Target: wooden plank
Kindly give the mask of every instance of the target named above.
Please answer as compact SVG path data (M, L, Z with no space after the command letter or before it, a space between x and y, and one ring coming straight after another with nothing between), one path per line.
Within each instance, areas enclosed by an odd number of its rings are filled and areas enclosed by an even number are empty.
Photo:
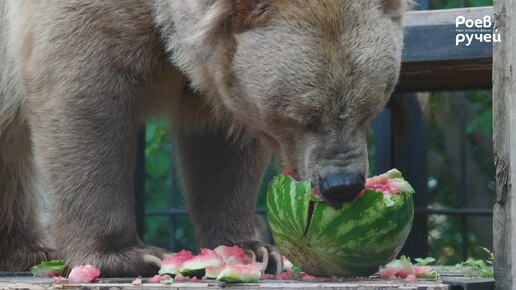
M473 41L470 46L460 45L456 47L456 38L457 34L455 22L457 16L463 16L469 19L481 19L485 16L493 16L492 6L481 8L471 8L409 12L406 18L405 25L406 32L402 59L403 63L400 80L397 89L401 91L419 91L442 90L475 89L492 88L492 43ZM492 34L492 28L484 32L484 34Z
M404 63L402 67L402 71L399 83L397 87L397 91L425 91L456 90L487 89L492 88L492 59L477 59L475 60L445 61L431 62L422 62Z
M5 278L0 280L0 289L21 289L36 290L59 289L89 289L93 290L116 289L129 289L133 290L140 289L183 289L194 290L217 289L272 290L291 289L304 290L320 289L327 290L341 289L350 290L375 290L379 289L386 290L390 289L419 290L448 290L449 286L439 281L419 281L415 283L406 282L402 280L389 280L389 281L374 279L356 279L344 282L315 282L293 281L263 281L259 283L233 284L224 283L213 281L208 282L202 281L197 283L183 282L179 282L169 285L150 283L146 283L136 286L131 284L129 279L117 279L120 281L106 279L102 280L98 283L90 284L52 284L51 279L35 278L15 279L9 280Z
M409 12L405 19L405 31L406 33L404 47L406 48L403 53L403 62L422 62L445 61L468 60L492 58L492 43L473 41L470 46L462 45L456 46L456 39L457 33L455 22L457 17L463 16L467 19L482 19L486 16L490 16L493 21L493 7L483 7L481 8L469 8L438 10L416 11ZM487 33L492 33L492 26Z
M516 171L511 168L516 165L516 75L512 72L516 65L516 1L495 1L495 12L498 31L501 35L503 41L494 45L493 92L493 128L494 152L496 169L497 191L497 198L494 208L494 241L495 263L494 271L497 289L516 289L516 254L514 250L516 243L516 187L511 185L516 185Z

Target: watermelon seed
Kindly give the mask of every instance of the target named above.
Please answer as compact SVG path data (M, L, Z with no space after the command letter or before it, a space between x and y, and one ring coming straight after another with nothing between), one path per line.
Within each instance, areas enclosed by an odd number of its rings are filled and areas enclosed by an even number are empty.
M311 222L313 214L315 207L315 202L310 200L309 205L307 217L307 225L303 234L303 237L305 237L308 232Z

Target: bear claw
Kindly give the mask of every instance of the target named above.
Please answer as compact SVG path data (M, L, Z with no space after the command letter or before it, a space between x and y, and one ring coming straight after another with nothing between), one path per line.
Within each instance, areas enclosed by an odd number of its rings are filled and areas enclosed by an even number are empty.
M245 250L247 255L254 261L264 263L265 273L268 274L278 275L282 272L283 266L283 259L281 254L273 247L269 245L266 245L260 242L246 242L237 244Z

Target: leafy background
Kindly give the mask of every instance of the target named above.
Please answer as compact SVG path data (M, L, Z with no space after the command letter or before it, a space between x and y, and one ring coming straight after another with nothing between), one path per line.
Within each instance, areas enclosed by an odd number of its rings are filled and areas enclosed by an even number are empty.
M468 207L481 208L491 208L495 194L495 187L492 145L492 100L490 92L484 91L419 93L418 98L424 111L424 116L429 132L429 150L428 154L429 172L428 185L430 197L429 207L437 208L448 207L457 208L461 205L460 148L458 135L465 134L466 181L468 197L466 203ZM146 160L145 204L146 213L172 208L185 209L180 184L174 164L174 149L169 132L170 128L166 118L147 123L145 156ZM173 250L186 248L196 250L193 227L187 214L174 217L146 215L144 240L149 243ZM460 233L463 225L462 218L438 215L428 218L429 231L428 238L430 255L436 258L439 264L454 264L462 260L462 238ZM485 258L485 254L479 247L484 246L492 250L492 219L488 217L468 217L468 232L469 256L476 259ZM461 7L492 6L492 0L455 0L449 1L435 0L430 2L430 9L444 9ZM264 207L265 188L278 166L270 166L263 181L257 207ZM263 217L257 215L257 223L267 229ZM374 164L374 152L370 151L371 164Z

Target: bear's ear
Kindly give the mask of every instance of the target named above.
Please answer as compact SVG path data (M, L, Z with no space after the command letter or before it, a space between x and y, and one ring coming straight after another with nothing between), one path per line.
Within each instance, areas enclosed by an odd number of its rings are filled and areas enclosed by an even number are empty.
M232 28L233 32L242 32L253 27L259 26L265 24L271 16L272 5L275 0L231 0L232 2L233 13L232 24Z
M393 18L399 18L403 16L406 10L407 10L412 6L413 2L412 0L382 0L384 8L386 14Z

